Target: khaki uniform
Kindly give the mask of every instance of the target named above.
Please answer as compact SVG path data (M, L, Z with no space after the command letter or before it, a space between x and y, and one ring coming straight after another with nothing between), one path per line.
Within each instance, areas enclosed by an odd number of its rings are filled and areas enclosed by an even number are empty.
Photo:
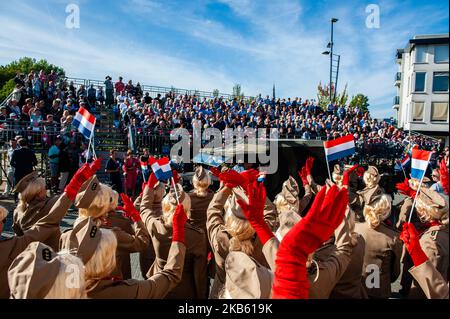
M208 191L206 197L202 197L198 196L194 190L188 193L191 201L190 219L193 225L203 230L206 235L206 230L207 210L210 203L214 196L214 192Z
M299 205L299 207L298 214L302 214L310 202L313 195L312 190L310 185L304 185L305 193L301 200L300 198Z
M55 197L48 198L44 200L35 200L31 201L25 211L19 211L19 209L14 210L13 219L13 223L12 227L14 231L17 236L23 236L24 232L29 229L39 220L48 214L53 206L56 202L60 196L53 196ZM45 244L51 247L52 249L57 250L58 246L59 238L61 234L59 228L55 228L54 233L46 240Z
M101 226L102 228L109 229L113 231L117 239L117 245L116 258L117 262L116 267L111 274L112 276L123 277L122 271L123 267L124 256L128 254L141 251L147 248L150 240L150 237L146 228L142 221L132 224L132 232L130 233L127 232L118 227L113 227ZM60 244L60 249L68 249L70 246L70 236L73 229L69 229L61 235Z
M330 299L365 299L368 297L365 289L361 280L361 276L363 269L365 250L365 242L363 237L358 234L357 237L357 242L353 249L350 262L346 270L338 282L333 289L330 295Z
M208 294L207 257L207 240L206 235L202 229L194 226L188 221L185 226L185 241L186 249L183 274L180 282L167 296L168 299L206 299ZM172 226L166 224L160 215L155 215L156 211L151 208L151 203L149 199L152 195L153 189L146 188L144 192L141 204L141 216L151 236L151 238L156 255L156 259L147 274L147 279L163 270L167 262L169 251L172 241Z
M207 210L207 234L214 256L216 264L216 272L214 282L210 294L210 298L215 299L218 297L225 284L225 263L229 250L229 243L230 237L225 228L225 224L223 216L223 208L226 201L231 194L233 190L223 187L215 194ZM276 207L267 198L264 213L264 219L273 232L278 228ZM254 249L252 257L261 265L268 268L269 265L262 251L262 244L255 234L255 236L252 241Z
M362 276L362 283L367 292L369 298L389 298L391 295L391 283L397 279L400 273L400 261L402 253L403 245L398 236L398 232L389 228L381 223L377 228L373 229L366 223L355 223L355 232L361 234L365 241L365 252ZM366 278L371 275L377 275L371 266L378 266L379 274L379 288L368 288L366 284ZM374 283L375 281L368 278L368 283Z
M63 193L57 200L47 215L36 222L27 230L25 230L23 236L15 236L9 239L4 240L0 242L0 298L9 298L10 296L7 276L7 272L9 267L13 261L21 252L25 250L30 243L36 241L46 241L50 237L55 234L55 229L59 229L59 225L61 220L65 215L67 211L71 206L73 202Z
M326 260L318 262L319 273L316 281L314 283L317 273L317 269L314 265L309 268L308 275L308 279L310 283L309 294L309 299L328 299L332 291L336 284L341 278L345 272L351 260L352 252L353 247L351 243L351 238L348 227L348 223L345 216L343 223L335 230L335 249Z
M429 228L421 235L420 244L423 250L429 259L429 261L441 275L444 279L448 281L449 253L449 235L448 226L444 225L439 225L437 226L433 226ZM407 298L425 298L426 296L424 292L418 287L422 287L414 280Z
M409 197L406 197L401 206L399 215L398 220L396 224L396 228L400 231L402 230L403 223L407 222L409 217L410 212L411 214L411 209L413 204L413 200ZM413 218L415 214L416 215L415 213L413 216Z
M433 265L429 260L416 267L409 268L409 273L413 276L417 283L425 294L428 299L449 299L449 290L448 281L444 279L437 269Z
M123 281L117 281L110 279L104 279L87 283L86 291L88 298L101 299L160 299L165 297L173 288L177 286L181 279L182 275L186 248L183 243L175 242L171 244L168 258L164 268L158 273L146 280L136 280L132 279Z

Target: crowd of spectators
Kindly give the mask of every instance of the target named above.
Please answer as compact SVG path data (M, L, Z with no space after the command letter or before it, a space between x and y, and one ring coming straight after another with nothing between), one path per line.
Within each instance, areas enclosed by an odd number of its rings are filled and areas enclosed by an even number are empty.
M134 85L131 79L126 84L121 77L115 82L108 75L102 85L85 87L58 77L54 70L47 74L42 71L32 72L26 76L18 74L14 80L17 85L7 104L0 109L0 127L10 135L24 135L28 132L41 132L39 137L48 148L54 143L56 136L60 136L67 145L74 137L76 132L72 126L73 117L81 105L96 115L101 108L109 108L114 113L114 126L124 131L133 130L137 136L141 136L169 134L174 128L184 128L188 129L213 127L221 130L225 136L230 129L245 131L249 129L277 129L280 138L295 138L309 140L329 140L351 133L363 148L400 144L407 137L407 133L395 127L391 121L373 119L369 113L356 106L329 104L324 110L315 99L290 98L284 99L258 96L254 99L226 98L221 97L203 98L193 95L179 95L172 92L162 95L150 96L149 92L144 93L140 84ZM436 140L422 136L414 136L414 142L424 148L440 147ZM10 136L6 136L4 140L9 140Z

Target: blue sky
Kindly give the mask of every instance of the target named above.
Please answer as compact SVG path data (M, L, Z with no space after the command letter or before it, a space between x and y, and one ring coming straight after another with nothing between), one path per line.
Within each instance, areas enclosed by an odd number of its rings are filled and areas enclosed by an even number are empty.
M394 115L391 106L395 94L394 77L397 67L394 59L396 48L403 48L414 34L448 33L448 1L381 1L229 0L172 1L142 0L103 1L97 0L53 0L47 1L17 0L0 2L0 65L26 55L38 58L46 58L49 62L63 66L69 76L102 79L108 74L115 79L119 76L144 84L176 87L209 91L217 89L224 93L231 93L234 83L240 83L246 95L271 94L273 82L277 85L277 96L315 98L318 82L328 82L329 60L322 54L329 40L330 17L340 18L335 27L335 52L341 55L340 88L347 83L350 95L359 93L368 94L373 115L377 117L389 117ZM66 6L73 3L80 7L80 29L66 29ZM380 28L366 28L366 7L370 4L377 4L380 10Z

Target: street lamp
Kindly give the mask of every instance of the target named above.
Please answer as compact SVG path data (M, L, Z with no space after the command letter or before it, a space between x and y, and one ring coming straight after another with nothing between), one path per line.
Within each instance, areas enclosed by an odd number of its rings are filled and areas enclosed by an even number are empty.
M331 21L331 39L327 46L330 50L331 51L326 51L322 53L325 54L329 54L330 56L330 68L329 81L330 95L329 93L330 99L330 103L332 100L332 75L333 57L334 37L334 23L338 22L338 19L336 18L332 18ZM329 53L324 53L327 52Z

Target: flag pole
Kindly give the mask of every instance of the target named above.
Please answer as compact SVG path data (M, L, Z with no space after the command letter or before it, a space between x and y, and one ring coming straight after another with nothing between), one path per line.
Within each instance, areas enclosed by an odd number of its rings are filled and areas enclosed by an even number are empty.
M419 195L422 183L426 173L426 168L420 180L419 184L418 189L414 198L413 204L411 208L410 215L408 221L409 224L411 221L412 216L413 212L416 202L417 199ZM431 157L431 153L428 158L428 164Z
M407 176L402 163L400 160L397 160L397 163L399 163L402 170L405 178L407 178Z
M90 136L88 147L87 150L86 159L85 163L87 163L89 158L90 149L91 149L92 136L91 134L91 138Z
M178 204L180 204L179 200L179 196L177 191L175 182L173 176L171 178L173 185L175 193L176 199Z

